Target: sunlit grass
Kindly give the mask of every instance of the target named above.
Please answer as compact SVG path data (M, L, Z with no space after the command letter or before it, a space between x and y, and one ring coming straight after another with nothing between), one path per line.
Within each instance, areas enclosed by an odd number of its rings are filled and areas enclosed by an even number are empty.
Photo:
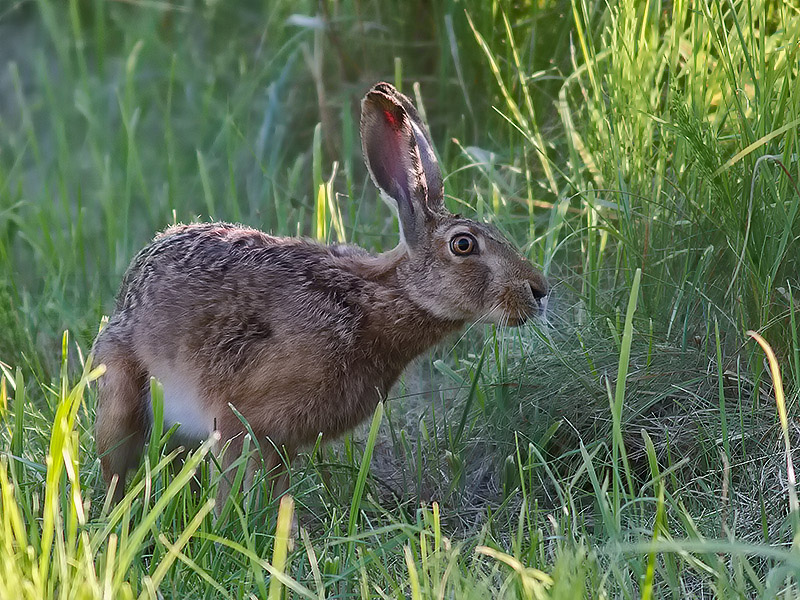
M800 439L792 423L800 386L798 291L800 223L800 71L800 14L791 2L744 0L706 3L563 0L524 2L191 2L184 4L36 0L0 12L0 260L0 598L246 598L516 598L799 597L798 520L793 461ZM235 492L219 520L211 512L217 483L208 441L180 465L161 425L154 428L144 460L119 507L106 506L92 434L95 380L103 370L86 355L131 256L158 231L173 222L223 218L271 231L385 250L397 242L396 224L369 184L359 153L357 99L378 79L392 81L417 102L430 125L447 178L449 208L493 222L545 269L554 286L548 321L513 330L473 327L412 366L369 424L340 441L309 447L293 467L291 500L266 502L268 478L258 478L253 499ZM749 329L769 355L768 362L745 334ZM235 489L245 474L239 461ZM288 535L295 515L299 535Z

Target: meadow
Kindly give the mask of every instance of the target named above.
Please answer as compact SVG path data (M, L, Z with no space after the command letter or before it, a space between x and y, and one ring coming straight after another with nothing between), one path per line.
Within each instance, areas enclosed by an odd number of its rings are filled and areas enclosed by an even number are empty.
M800 598L800 509L793 466L800 440L797 414L800 379L800 12L794 0L460 0L385 2L374 0L185 0L0 0L0 599L78 598L360 598L365 599ZM342 439L307 447L293 466L291 499L268 501L264 496L232 497L221 520L212 515L216 485L209 440L180 467L166 442L172 432L154 426L147 452L122 504L108 507L92 433L97 378L103 375L88 353L131 257L169 223L214 219L239 222L271 232L385 250L397 244L397 225L365 173L358 135L358 101L373 82L390 81L419 105L441 157L449 209L496 225L545 271L553 287L546 320L515 329L476 325L417 360L367 424Z

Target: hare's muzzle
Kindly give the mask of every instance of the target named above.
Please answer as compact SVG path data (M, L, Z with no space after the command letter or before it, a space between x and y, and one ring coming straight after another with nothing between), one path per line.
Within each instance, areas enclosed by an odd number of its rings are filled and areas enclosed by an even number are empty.
M541 318L545 318L548 303L549 293L539 296L534 295L534 308L536 315Z
M517 327L522 325L532 318L544 316L547 304L548 288L543 276L536 272L530 276L521 278L507 287L502 297L502 323L512 327Z
M546 312L549 290L547 282L543 275L537 272L526 281L526 286L529 292L528 309L527 314L520 315L520 324L524 323L529 317L544 317Z

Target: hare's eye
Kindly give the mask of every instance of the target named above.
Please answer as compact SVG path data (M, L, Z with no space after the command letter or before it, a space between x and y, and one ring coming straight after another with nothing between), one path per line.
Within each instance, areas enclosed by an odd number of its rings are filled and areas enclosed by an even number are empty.
M456 255L466 256L473 253L477 250L477 242L473 236L466 234L460 234L453 237L450 242L451 251Z

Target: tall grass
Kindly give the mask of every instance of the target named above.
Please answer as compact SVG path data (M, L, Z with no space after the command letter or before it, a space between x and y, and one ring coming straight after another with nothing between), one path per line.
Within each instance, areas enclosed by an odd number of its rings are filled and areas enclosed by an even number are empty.
M545 0L530 2L189 2L182 4L35 0L0 9L0 204L0 598L254 597L353 598L798 597L797 508L793 462L799 440L793 422L800 385L798 307L800 168L798 161L800 14L790 1L735 0L704 2ZM514 331L475 327L411 368L371 424L340 441L311 447L294 467L290 499L267 501L266 477L260 499L234 493L220 520L210 514L217 483L207 442L180 465L160 424L123 503L106 507L93 440L94 380L103 373L86 355L130 257L158 230L175 221L224 218L287 234L386 249L396 242L396 226L368 183L357 138L358 98L378 78L391 81L416 100L431 127L446 173L449 208L492 221L544 268L554 285L549 322Z

